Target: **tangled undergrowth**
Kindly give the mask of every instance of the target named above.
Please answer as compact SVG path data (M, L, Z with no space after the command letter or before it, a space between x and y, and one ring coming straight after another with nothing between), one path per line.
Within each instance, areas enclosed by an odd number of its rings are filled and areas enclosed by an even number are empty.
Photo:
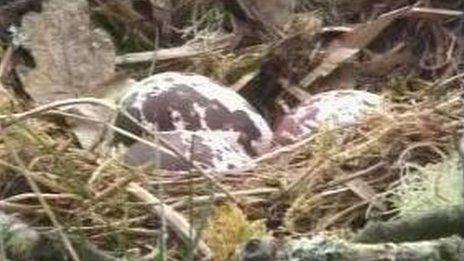
M134 169L124 166L116 159L101 158L78 148L71 134L54 124L31 118L2 130L0 163L2 175L2 199L0 203L3 210L20 213L28 222L41 230L46 230L53 227L39 198L43 198L67 233L84 235L91 241L104 249L119 249L120 254L128 254L126 249L137 249L146 254L153 250L154 238L160 233L159 222L151 212L149 204L131 194L127 188L131 182L139 183L165 203L182 213L199 229L206 229L207 243L224 256L230 256L235 245L250 237L263 234L265 230L252 225L253 220L261 220L265 217L268 229L284 229L287 234L362 226L366 216L384 213L376 207L383 204L388 206L392 194L401 198L402 206L395 205L403 214L416 204L423 204L424 197L417 197L417 193L426 193L430 190L419 192L412 188L414 183L403 181L410 186L399 191L390 185L399 180L405 167L420 166L430 162L440 162L443 157L451 157L453 138L460 125L459 119L460 107L459 92L440 102L426 100L413 106L392 106L385 115L372 116L363 123L343 131L343 135L336 135L337 130L324 131L290 150L269 158L264 157L258 169L244 173L231 173L217 178L220 183L226 186L231 194L241 198L241 210L233 205L220 206L210 215L213 202L229 201L224 194L214 190L209 181L197 174L182 175L165 172ZM362 179L375 193L373 198L364 198L345 184L356 179ZM36 183L40 189L40 195L32 191L30 182ZM457 171L451 171L444 175L451 175ZM436 148L443 152L438 156ZM437 174L430 170L429 175ZM231 243L224 245L225 240Z
M132 168L124 165L116 158L106 157L83 150L70 130L56 118L28 117L9 125L14 115L23 109L0 96L0 210L10 213L18 213L26 223L41 232L54 231L61 227L64 233L86 239L101 249L111 251L116 256L153 258L167 255L173 260L188 256L193 244L198 244L199 238L190 243L178 239L178 235L165 226L153 209L158 205L134 192L133 184L139 184L163 203L184 216L216 255L217 260L230 260L236 248L250 238L269 234L290 235L359 229L371 218L384 219L461 203L462 170L458 168L455 141L462 124L462 104L458 73L463 60L457 46L454 21L439 21L431 19L426 22L408 21L401 25L394 24L369 45L360 47L359 59L340 66L332 78L312 88L310 92L318 92L326 88L338 89L344 86L377 92L388 100L384 114L374 115L352 127L332 130L325 129L311 137L256 159L258 167L252 171L229 173L214 177L229 193L221 192L206 178L199 173L178 174L165 171ZM201 73L226 84L236 86L243 77L256 72L269 55L294 51L293 56L278 59L276 77L279 82L306 75L320 55L339 32L329 32L339 25L367 22L369 18L406 5L408 1L380 1L375 9L366 0L354 5L347 1L324 2L299 0L296 7L298 11L318 10L317 26L311 28L311 51L299 53L305 46L284 46L282 50L272 52L277 43L263 43L236 50L226 49L179 60L174 59L140 66L121 65L119 70L136 71L138 75L146 75L147 71L186 70ZM95 23L102 24L111 33L120 53L176 46L189 42L201 41L211 36L223 35L231 29L224 10L206 1L177 4L171 21L156 21L158 32L151 30L152 15L141 11L145 2L133 10L121 8L115 1L91 1ZM463 6L457 0L441 4L431 0L430 6L459 9ZM251 88L263 83L262 79L237 85L237 90L243 87L245 96ZM329 33L323 36L315 28L324 27ZM163 31L162 23L169 23L169 30ZM154 41L157 34L164 35L159 42Z

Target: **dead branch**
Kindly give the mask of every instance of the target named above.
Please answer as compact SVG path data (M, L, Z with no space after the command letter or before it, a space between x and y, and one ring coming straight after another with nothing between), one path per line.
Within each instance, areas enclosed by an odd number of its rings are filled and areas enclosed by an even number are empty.
M399 242L423 240L428 240L455 235L464 236L464 206L458 206L448 209L438 210L434 212L426 213L416 216L406 217L396 220L381 223L377 222L369 224L355 237L355 242L368 243L393 242Z
M334 260L347 261L356 260L377 261L386 260L409 261L431 260L436 261L461 261L464 253L464 240L456 236L429 241L422 241L397 244L390 243L380 244L361 244L348 242L340 239L321 236L317 236L313 238L300 238L288 241L283 244L267 238L263 239L255 239L248 242L243 248L238 251L237 259L241 261L262 260L276 260L280 261L289 260L299 261L308 260Z
M209 43L188 43L182 46L151 51L132 53L127 54L116 57L116 61L115 61L117 65L150 62L154 60L158 61L162 61L174 59L183 59L205 54L220 50L228 47L231 43L233 36L231 35L224 35L224 36L214 39Z
M169 206L163 204L154 196L139 185L135 183L130 183L126 190L133 195L143 201L151 205L154 212L159 216L165 216L169 226L184 240L192 240L197 237L190 228L190 225L186 219L172 208ZM198 248L202 253L206 257L211 258L213 254L207 245L201 239L198 243Z

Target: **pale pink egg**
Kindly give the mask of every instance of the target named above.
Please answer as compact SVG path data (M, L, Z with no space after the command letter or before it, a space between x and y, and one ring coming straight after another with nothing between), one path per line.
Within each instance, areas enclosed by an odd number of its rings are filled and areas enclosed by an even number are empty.
M313 96L308 100L290 110L280 121L277 125L275 133L275 140L281 144L289 144L294 142L313 133L323 126L329 128L341 127L355 124L370 114L376 112L380 112L383 107L383 101L381 96L364 91L354 90L335 90L317 94Z

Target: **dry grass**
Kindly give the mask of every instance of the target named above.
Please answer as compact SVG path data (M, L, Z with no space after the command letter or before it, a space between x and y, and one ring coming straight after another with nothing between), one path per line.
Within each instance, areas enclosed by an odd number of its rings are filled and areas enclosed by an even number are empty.
M229 204L229 198L225 193L214 188L209 180L196 173L185 174L129 168L116 159L88 153L79 148L75 139L66 127L40 118L26 117L8 128L0 120L0 209L9 213L19 213L28 224L43 232L55 230L59 223L66 235L76 235L89 240L101 248L113 251L120 256L144 255L148 257L159 255L160 235L163 231L162 221L151 211L150 205L127 192L128 183L136 182L187 218L196 230L203 232L204 238L220 260L229 258L237 246L249 238L278 230L289 234L306 233L329 230L360 228L370 216L390 217L392 208L391 195L396 193L393 185L400 179L403 170L410 165L420 169L430 163L440 164L442 158L437 149L447 156L452 155L454 138L460 125L462 103L456 79L443 85L418 79L419 71L431 79L450 79L455 71L445 67L443 74L422 70L417 64L398 76L399 82L375 78L391 102L385 114L373 116L355 126L339 130L323 130L313 137L292 146L286 152L264 156L255 170L243 173L230 173L215 177L230 194L239 199L239 206ZM256 69L270 42L233 52L226 50L198 58L157 63L156 72L171 69L195 71L230 84ZM161 46L176 46L222 32L225 17L221 11L208 4L192 7L194 1L190 1L187 6L179 8L178 21L172 22L179 30L157 42ZM153 32L147 24L132 26L134 10L118 9L115 15L100 6L103 1L94 1L93 12L101 21L107 28L111 28L121 52L140 50L151 50L156 46ZM346 10L339 7L350 5L350 1L336 1L335 5L323 9L324 25L332 25L326 21L342 24L359 16L359 23L371 17L371 9L357 4ZM409 39L408 30L420 28L425 25L418 23L389 31L375 43L374 47L395 45L388 37ZM167 254L174 260L185 254L181 251L190 247L182 244L175 234L168 231ZM353 179L362 179L376 194L371 198L359 196L346 184ZM324 1L299 0L299 8L304 10L327 5ZM0 99L0 113L4 116L21 110ZM424 57L436 55L437 61L441 56L437 52L451 48L447 43L422 53ZM27 172L40 191L34 191L23 175ZM390 5L379 5L383 11L403 5L403 0ZM434 37L426 30L419 29L423 37L414 37L418 41ZM386 213L374 207L380 202L387 206ZM308 67L298 68L303 75L308 73ZM56 218L56 222L52 222L46 206ZM444 30L441 24L434 28L438 31ZM369 89L368 85L361 84L362 89Z
M442 101L424 101L413 106L392 106L385 115L374 116L363 123L343 131L344 135L336 135L337 131L323 131L306 144L290 152L278 155L270 162L263 161L254 172L228 174L216 177L241 203L241 209L228 205L216 210L206 229L209 246L223 255L229 255L235 245L264 229L258 229L246 221L246 215L253 221L265 218L271 229L282 224L288 232L305 232L358 226L362 224L365 216L373 211L371 202L358 196L345 186L346 182L355 177L362 179L374 189L379 201L386 202L392 182L398 179L403 164L422 164L441 160L435 151L426 147L410 150L411 146L419 144L433 144L444 151L449 151L454 133L459 127L460 102L457 92ZM128 194L124 188L132 181L138 182L164 202L184 214L198 228L203 227L209 212L202 211L203 207L211 208L214 201L221 202L228 199L224 195L212 188L209 181L195 174L183 175L161 171L152 171L127 168L114 159L99 157L78 149L73 138L64 128L36 119L27 119L2 130L0 146L0 162L2 199L0 205L3 211L21 213L30 224L45 230L54 228L40 202L37 194L32 191L22 175L22 168L14 158L13 149L40 188L41 196L47 203L66 233L84 235L98 245L106 249L118 250L126 254L127 249L139 249L143 253L148 253L160 228L159 223L145 203ZM221 248L217 248L226 239L235 242ZM169 240L169 248L177 245ZM407 152L407 157L399 157Z

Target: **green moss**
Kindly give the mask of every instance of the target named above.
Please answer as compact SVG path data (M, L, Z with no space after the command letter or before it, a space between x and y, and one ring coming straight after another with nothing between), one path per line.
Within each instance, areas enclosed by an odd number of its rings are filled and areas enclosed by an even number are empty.
M218 208L214 216L210 221L205 233L207 243L214 253L217 260L225 260L223 261L231 260L236 249L241 245L253 238L260 238L266 234L265 224L263 222L259 221L252 222L248 221L244 213L235 205L228 204Z

